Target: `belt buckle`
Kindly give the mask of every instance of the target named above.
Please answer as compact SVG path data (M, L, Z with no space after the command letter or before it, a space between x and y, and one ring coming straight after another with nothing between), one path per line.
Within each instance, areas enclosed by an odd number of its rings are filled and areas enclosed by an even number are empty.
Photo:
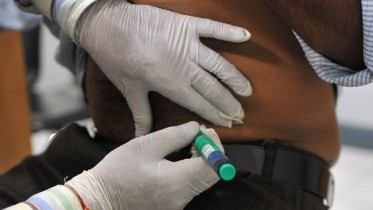
M328 207L329 208L331 208L334 200L335 186L334 178L333 174L330 174L329 178L328 189L327 195L326 198L323 199L324 205Z

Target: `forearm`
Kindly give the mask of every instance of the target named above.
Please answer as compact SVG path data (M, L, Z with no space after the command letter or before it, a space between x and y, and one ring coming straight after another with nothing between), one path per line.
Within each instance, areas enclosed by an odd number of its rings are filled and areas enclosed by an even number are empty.
M345 66L358 70L364 68L363 53L363 42L362 21L361 0L342 0L338 1L328 0L314 0L310 1L306 0L264 0L278 15L314 49L334 61Z

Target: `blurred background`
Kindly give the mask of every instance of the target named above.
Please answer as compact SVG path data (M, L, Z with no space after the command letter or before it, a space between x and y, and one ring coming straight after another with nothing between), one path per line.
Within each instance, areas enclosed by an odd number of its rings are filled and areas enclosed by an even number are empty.
M43 25L39 25L23 33L13 32L0 33L0 40L7 40L0 43L0 72L12 71L6 66L7 58L13 56L8 52L13 45L7 47L6 43L16 40L21 40L18 51L14 52L16 56L22 57L22 53L27 57L26 61L17 68L27 70L14 76L15 80L24 74L27 84L26 98L30 102L31 112L28 118L31 122L31 142L20 153L28 153L37 154L43 151L49 143L49 136L57 129L71 121L77 121L81 124L90 124L88 111L83 99L81 91L72 74L57 63L54 58L58 42ZM338 118L340 123L343 144L340 159L332 169L336 180L336 188L335 201L332 210L368 210L372 209L373 202L371 198L373 194L373 95L373 84L357 88L340 88L337 107ZM4 99L0 104L0 133L8 130L1 122L6 120L7 113L3 113L3 104L7 105ZM21 102L22 92L6 89ZM0 73L0 88L4 88L7 82L15 82L4 80L5 75ZM6 152L1 152L7 144L0 144L0 160L7 156ZM8 166L1 163L0 171L10 167L12 163ZM10 106L17 109L16 113L20 113L21 108ZM20 160L15 157L12 161L16 163ZM20 84L25 81L16 81ZM14 119L14 114L9 116ZM13 132L11 136L17 134Z

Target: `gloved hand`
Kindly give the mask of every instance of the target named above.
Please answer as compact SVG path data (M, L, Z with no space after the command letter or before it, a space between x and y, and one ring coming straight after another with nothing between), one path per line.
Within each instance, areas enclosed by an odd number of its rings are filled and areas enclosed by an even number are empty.
M105 210L110 209L117 209L124 210L128 209L145 210L151 209L168 210L182 209L194 197L207 189L217 182L219 178L213 170L201 156L174 162L169 161L163 158L170 153L188 145L192 142L199 129L198 123L194 122L190 122L179 126L172 127L134 139L109 153L105 158L92 169L77 176L70 180L66 184L72 187L80 196L90 209L101 209ZM205 132L219 145L220 141L217 135L210 135L211 132Z
M251 95L251 86L248 80L231 64L218 54L201 43L198 37L209 37L232 42L242 42L248 40L251 36L249 32L242 28L205 19L187 16L150 6L131 4L123 0L107 0L103 1L85 0L80 1L72 0L56 0L55 7L55 18L65 32L86 50L108 77L124 95L133 114L136 130L136 136L144 135L150 131L152 124L152 114L148 99L148 91L155 91L217 125L229 127L235 122L240 122L244 116L244 112L239 102L232 96L231 92L218 81L214 75L240 95L247 96Z

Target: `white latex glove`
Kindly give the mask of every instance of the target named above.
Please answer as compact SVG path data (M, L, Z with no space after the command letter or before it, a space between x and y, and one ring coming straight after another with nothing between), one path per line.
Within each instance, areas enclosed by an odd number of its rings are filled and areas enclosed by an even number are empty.
M170 153L188 145L192 142L199 129L199 124L195 122L191 122L178 126L172 127L134 139L111 152L99 163L92 169L75 177L66 184L75 189L80 196L90 209L95 210L100 209L107 210L112 209L125 210L130 209L143 210L169 210L182 209L194 197L207 189L217 182L219 178L213 170L201 156L174 162L169 161L163 158ZM221 145L217 135L212 135L211 137L216 143Z
M148 99L148 91L155 91L217 125L229 127L235 122L240 122L244 117L244 112L239 102L232 96L231 92L218 81L215 76L239 94L248 97L251 93L251 86L249 82L232 64L215 52L201 43L199 37L210 37L231 42L242 42L248 40L251 36L249 32L242 28L205 19L187 16L150 6L131 4L123 0L100 0L93 3L88 9L84 10L94 0L56 0L56 18L62 29L89 53L106 75L124 95L133 114L136 130L136 136L144 135L150 131L152 124L152 114Z

